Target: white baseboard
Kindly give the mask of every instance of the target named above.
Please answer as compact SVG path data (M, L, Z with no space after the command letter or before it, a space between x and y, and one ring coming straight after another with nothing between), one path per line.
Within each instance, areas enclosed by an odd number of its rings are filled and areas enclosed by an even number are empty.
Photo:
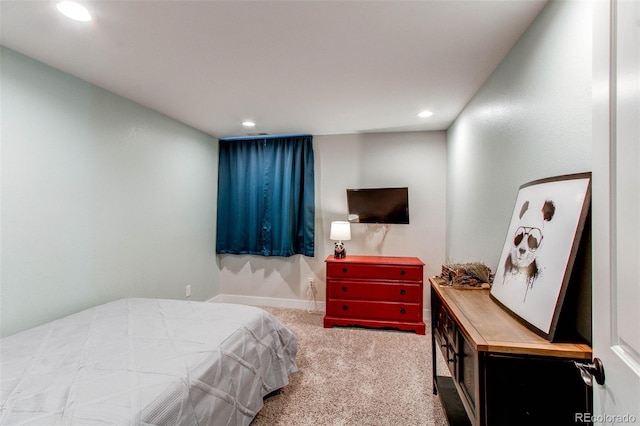
M303 300L294 299L274 298L254 296L247 296L227 294L220 294L209 300L209 302L218 303L234 303L255 306L263 306L287 308L303 310L311 310L321 312L326 312L326 302L311 302Z
M254 296L247 296L227 294L220 294L210 299L209 302L216 303L234 303L255 306L265 306L287 308L303 310L311 310L319 312L326 312L326 302L311 302L302 300L294 299L273 298ZM431 318L431 309L423 309L423 318L427 319Z

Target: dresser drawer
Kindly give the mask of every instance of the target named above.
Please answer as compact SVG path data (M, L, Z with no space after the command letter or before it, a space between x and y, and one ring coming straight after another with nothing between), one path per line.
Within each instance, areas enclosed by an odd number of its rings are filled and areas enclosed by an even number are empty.
M420 304L416 303L381 302L341 299L330 299L327 304L327 315L337 317L361 318L370 319L380 319L402 321L422 321L422 310Z
M351 278L378 279L422 281L423 275L423 269L421 266L407 265L380 265L370 264L346 263L342 264L338 263L331 263L327 265L327 275L333 278L340 278L338 279Z
M449 342L454 342L455 340L456 329L455 322L450 315L448 311L445 306L440 303L437 303L437 309L435 327L441 335L445 336Z
M459 352L457 353L458 365L457 380L465 398L474 411L476 410L476 390L477 386L476 373L478 370L478 355L475 349L464 337L462 333L458 333L459 342L458 343Z
M422 298L422 286L414 283L382 283L352 280L354 281L344 280L346 281L329 280L327 284L327 296L332 299L350 299L373 300L404 302L419 302Z

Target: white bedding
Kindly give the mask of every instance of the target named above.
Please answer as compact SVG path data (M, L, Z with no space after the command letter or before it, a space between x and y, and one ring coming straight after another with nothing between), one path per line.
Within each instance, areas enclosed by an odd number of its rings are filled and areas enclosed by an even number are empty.
M98 306L0 340L0 364L1 389L0 424L14 425L148 425L248 425L263 405L263 396L288 384L288 375L296 371L297 338L274 317L262 309L242 305L155 299L125 299Z

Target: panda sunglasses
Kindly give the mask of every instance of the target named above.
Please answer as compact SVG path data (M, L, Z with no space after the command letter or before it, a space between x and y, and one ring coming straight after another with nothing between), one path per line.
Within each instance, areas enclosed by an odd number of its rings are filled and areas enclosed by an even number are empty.
M528 235L527 242L528 247L531 251L535 251L540 245L543 238L542 232L539 228L533 227L525 227L521 226L517 228L514 239L514 245L517 246L521 243L525 236Z

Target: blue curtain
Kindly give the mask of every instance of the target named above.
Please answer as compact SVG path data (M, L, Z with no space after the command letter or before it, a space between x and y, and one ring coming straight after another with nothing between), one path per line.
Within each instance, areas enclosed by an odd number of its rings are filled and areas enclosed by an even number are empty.
M314 190L314 159L311 135L284 135L219 139L219 166L216 252L223 254L248 254L268 256L290 256L296 254L314 256L315 199Z

